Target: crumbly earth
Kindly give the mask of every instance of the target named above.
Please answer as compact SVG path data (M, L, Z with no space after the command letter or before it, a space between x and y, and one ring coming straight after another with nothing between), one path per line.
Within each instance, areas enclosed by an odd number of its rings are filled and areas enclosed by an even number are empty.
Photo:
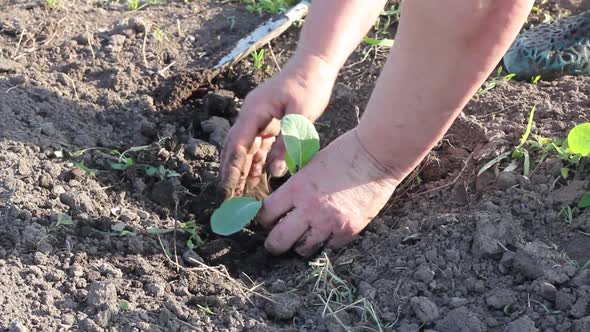
M401 186L389 205L353 245L337 252L326 251L306 261L291 254L273 258L262 249L264 235L254 229L227 239L209 233L208 218L221 200L215 188L219 162L219 147L247 92L278 69L293 51L298 31L296 26L274 41L262 72L247 60L220 76L207 71L234 43L267 17L247 12L239 1L174 1L129 12L125 3L97 1L62 2L59 9L46 9L43 1L8 0L0 3L0 259L0 330L13 331L458 331L590 331L590 271L584 266L590 258L590 211L575 210L570 220L560 211L574 205L590 185L587 163L564 180L560 174L563 163L553 155L538 164L541 153L531 148L531 175L523 176L522 160L514 171L502 172L511 162L507 159L478 176L481 166L518 144L532 106L537 107L532 134L561 139L574 124L589 121L590 78L568 77L536 83L508 81L475 98L417 172ZM361 45L340 75L328 111L317 123L324 145L356 124L386 55ZM548 1L532 14L525 28L544 20L546 12L556 17L581 10L578 1ZM198 228L199 238L193 238L194 250L188 248L191 220ZM127 169L121 162L134 161Z

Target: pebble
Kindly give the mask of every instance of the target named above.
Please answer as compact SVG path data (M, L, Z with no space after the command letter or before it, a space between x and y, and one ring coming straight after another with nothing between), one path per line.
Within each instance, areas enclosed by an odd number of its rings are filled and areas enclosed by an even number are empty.
M297 295L290 293L281 293L273 297L274 303L270 301L266 301L264 307L265 312L271 317L282 320L289 320L293 318L302 305L302 301Z
M505 330L507 332L538 332L539 330L535 327L535 323L527 316L523 316L523 317L517 319L513 321L508 324Z
M164 295L165 293L165 286L157 283L151 283L146 286L146 290L148 294L154 297L160 297Z
M189 250L184 251L182 255L182 257L185 263L191 266L199 266L201 265L196 262L200 262L203 263L204 261L201 257L192 250L188 249Z
M464 306L468 304L469 302L467 299L458 297L454 297L450 299L449 306L452 308L456 308Z
M513 304L516 299L516 293L510 290L506 289L502 289L491 292L493 293L486 298L486 304L489 306L499 310L502 309L508 305Z
M115 285L111 283L95 281L90 284L88 292L87 300L87 304L92 307L99 307L104 304L110 307L115 308L117 307L117 294L116 290Z
M417 280L427 283L431 282L434 278L435 273L426 265L424 264L425 265L420 265L416 271L413 276Z
M435 330L439 332L455 332L460 331L481 332L485 331L485 327L479 318L465 307L461 307L456 309L451 310L445 317L436 324Z
M574 294L568 293L563 290L561 290L557 292L555 302L556 308L563 311L568 310L573 306L576 300L576 296Z
M540 281L533 283L533 288L537 295L538 295L549 301L555 301L557 290L552 284L544 281Z
M420 321L425 324L428 324L435 321L439 316L439 311L437 305L425 297L414 297L410 299L410 305L412 309Z
M590 302L590 296L589 296L585 294L581 296L580 296L576 302L572 307L570 313L570 315L576 318L581 318L585 316L587 314Z

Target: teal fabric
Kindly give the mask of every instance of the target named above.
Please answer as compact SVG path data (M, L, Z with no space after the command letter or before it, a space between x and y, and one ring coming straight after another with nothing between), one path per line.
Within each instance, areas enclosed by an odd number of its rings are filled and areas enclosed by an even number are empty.
M578 15L560 19L554 22L540 25L520 34L513 43L503 59L503 63L508 72L515 74L517 78L526 79L540 75L542 79L550 79L565 75L590 75L590 10Z

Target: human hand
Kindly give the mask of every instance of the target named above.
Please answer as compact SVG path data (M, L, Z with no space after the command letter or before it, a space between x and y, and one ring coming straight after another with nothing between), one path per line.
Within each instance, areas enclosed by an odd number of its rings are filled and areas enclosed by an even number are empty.
M338 70L319 57L306 56L294 56L280 73L254 90L247 96L237 121L228 134L222 155L221 178L221 185L226 199L236 196L241 196L257 188L264 179L264 166L268 165L270 176L283 176L287 169L284 162L285 148L281 138L277 140L280 129L279 121L285 114L300 114L305 116L311 121L315 121L322 113L328 104L333 86Z
M256 220L264 227L271 230L265 242L266 250L275 255L281 254L293 248L299 255L309 256L324 246L334 249L344 246L354 239L379 212L390 198L399 182L368 153L354 130L352 130L338 138L314 157L309 164L292 177L276 191L266 198Z

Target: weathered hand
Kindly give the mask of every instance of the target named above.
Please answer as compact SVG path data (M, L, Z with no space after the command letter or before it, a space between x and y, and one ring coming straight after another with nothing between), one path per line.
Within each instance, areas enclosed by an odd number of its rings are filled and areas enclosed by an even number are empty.
M366 152L354 129L340 137L318 153L310 163L264 200L263 206L256 220L264 227L272 229L265 243L266 249L273 254L281 254L293 248L300 255L309 256L325 245L330 248L339 248L353 240L380 211L392 194L399 181L395 179Z
M285 149L281 138L277 140L280 128L279 120L286 114L302 114L313 122L321 115L329 101L336 71L320 58L308 57L304 58L294 58L278 75L261 85L247 96L237 121L230 131L224 147L222 156L221 183L226 199L236 196L241 196L255 190L261 182L265 165L269 165L269 173L273 176L283 176L286 170L284 159Z

